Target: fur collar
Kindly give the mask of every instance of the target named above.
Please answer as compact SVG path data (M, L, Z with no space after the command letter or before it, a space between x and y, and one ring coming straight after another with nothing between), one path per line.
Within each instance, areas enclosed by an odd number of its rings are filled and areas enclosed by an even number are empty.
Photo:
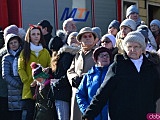
M64 52L71 53L69 54L75 55L80 49L80 47L77 47L65 45L59 49L58 54L62 54Z

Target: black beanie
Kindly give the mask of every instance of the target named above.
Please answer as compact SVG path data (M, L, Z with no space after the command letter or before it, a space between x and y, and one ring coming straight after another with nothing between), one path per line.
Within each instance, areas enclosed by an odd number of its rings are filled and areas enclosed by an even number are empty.
M55 37L51 40L50 41L48 47L51 51L58 51L64 44L61 38L57 36Z

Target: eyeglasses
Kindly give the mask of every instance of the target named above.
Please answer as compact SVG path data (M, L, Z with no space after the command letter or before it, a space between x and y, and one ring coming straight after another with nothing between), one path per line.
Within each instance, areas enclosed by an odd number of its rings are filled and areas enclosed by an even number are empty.
M105 58L110 58L109 54L99 54L99 57L102 58L107 57Z

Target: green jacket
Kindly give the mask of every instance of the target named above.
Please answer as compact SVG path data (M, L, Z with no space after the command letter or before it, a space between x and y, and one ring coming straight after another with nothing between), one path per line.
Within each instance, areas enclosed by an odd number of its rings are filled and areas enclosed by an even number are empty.
M44 49L40 51L38 57L36 55L32 50L31 53L30 59L26 66L25 67L25 62L23 58L23 50L21 53L18 60L18 71L23 84L22 99L26 99L31 98L32 100L32 93L31 95L30 85L33 81L32 72L32 70L30 66L31 62L35 62L41 64L45 69L45 67L49 67L50 65L50 58L51 60L49 52L48 53L47 49L44 48Z

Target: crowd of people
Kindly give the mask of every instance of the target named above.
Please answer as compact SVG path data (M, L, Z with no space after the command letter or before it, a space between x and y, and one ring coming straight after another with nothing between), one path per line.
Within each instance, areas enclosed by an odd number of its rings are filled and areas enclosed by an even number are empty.
M62 30L57 30L56 36L52 36L53 27L48 20L41 20L35 25L29 25L27 32L22 28L19 28L15 25L10 25L3 30L0 31L0 57L1 61L0 76L0 120L83 120L146 120L149 113L160 113L160 26L160 21L157 19L153 19L148 26L141 19L139 16L139 11L136 5L132 5L127 8L126 17L121 23L117 20L111 21L107 28L106 32L103 36L100 27L82 27L78 33L76 24L73 18L70 18L64 21L62 26Z

